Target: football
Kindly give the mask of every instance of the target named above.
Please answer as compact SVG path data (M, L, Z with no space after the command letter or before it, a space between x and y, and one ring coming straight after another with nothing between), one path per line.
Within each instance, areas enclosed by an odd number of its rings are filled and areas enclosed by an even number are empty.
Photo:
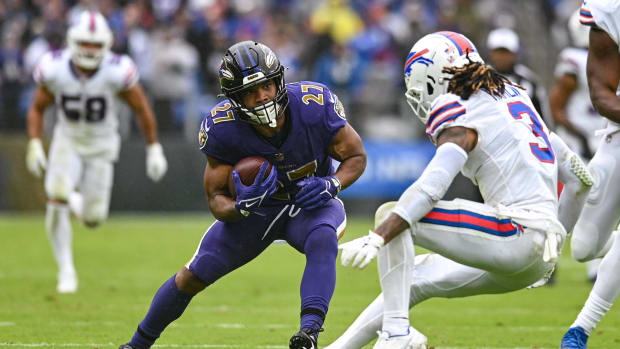
M238 171L241 182L245 185L248 186L254 183L254 181L263 163L267 161L266 159L259 156L251 156L242 159L234 165L233 170ZM229 186L229 190L233 197L237 197L234 189L234 185L231 172L228 185ZM270 174L272 166L273 165L269 164L266 172L263 179L264 179Z

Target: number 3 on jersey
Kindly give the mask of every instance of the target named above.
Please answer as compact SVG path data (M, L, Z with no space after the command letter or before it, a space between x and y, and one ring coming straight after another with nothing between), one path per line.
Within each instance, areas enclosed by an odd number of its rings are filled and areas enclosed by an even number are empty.
M555 156L549 140L543 129L542 124L539 119L537 114L528 106L521 102L515 102L507 104L510 114L517 120L522 120L524 115L528 116L532 123L529 124L534 135L541 140L544 145L543 147L541 143L530 143L531 150L534 156L542 162L550 163L554 163L555 159Z

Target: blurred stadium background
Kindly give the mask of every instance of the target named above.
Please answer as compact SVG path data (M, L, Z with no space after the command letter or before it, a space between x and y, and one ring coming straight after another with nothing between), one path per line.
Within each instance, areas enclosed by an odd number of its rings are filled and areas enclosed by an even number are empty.
M342 193L350 219L345 241L365 233L375 209L382 200L394 199L419 175L435 149L425 138L420 124L412 118L403 96L402 66L407 53L416 39L436 30L460 31L473 40L484 58L488 60L487 35L493 28L510 27L520 35L519 61L532 69L543 86L550 89L557 53L570 42L566 28L567 19L580 4L579 0L250 0L4 0L0 2L0 347L114 347L127 340L145 311L156 288L188 258L211 221L201 181L206 160L197 147L199 121L219 97L217 69L223 51L236 41L254 39L270 45L287 67L286 81L313 80L325 83L337 92L346 107L348 120L363 137L369 156L367 171L357 184ZM76 264L80 275L80 291L75 295L59 295L54 292L55 266L44 231L45 197L42 180L32 177L25 168L26 133L25 118L34 88L31 71L44 51L63 47L67 25L82 9L96 8L106 16L115 35L114 51L129 54L136 62L159 124L160 139L169 162L169 171L161 182L154 184L145 176L144 141L128 108L119 109L123 142L120 159L116 165L110 220L94 232L74 223ZM161 347L205 347L282 348L297 323L297 283L303 264L303 256L277 245L249 265L211 288L208 296L197 297L184 316L162 336ZM584 268L564 253L558 286L498 296L485 296L461 300L434 300L421 305L413 322L439 348L554 348L586 298L591 286L586 280ZM374 267L357 274L338 267L338 285L321 345L335 339L379 291ZM590 348L620 348L620 316L613 311L601 322ZM460 177L447 195L478 199L477 189ZM45 145L49 143L55 113L47 110Z
M82 10L95 7L106 16L115 35L113 50L129 54L136 61L158 121L161 138L170 166L164 181L154 185L144 174L144 148L141 134L127 107L120 110L123 147L116 168L111 211L201 211L207 210L201 179L205 160L197 148L197 132L202 115L216 102L219 91L217 70L223 51L234 42L250 39L261 41L273 48L287 69L286 81L313 80L325 83L338 93L345 105L349 121L363 137L369 152L369 166L362 180L343 194L351 213L369 214L379 201L396 197L420 172L434 151L424 137L419 123L412 118L403 96L402 66L410 47L421 36L437 30L460 31L473 40L488 61L486 38L489 31L498 27L510 27L519 34L522 41L517 58L534 71L543 86L551 85L557 52L569 43L566 27L567 18L581 3L577 0L334 0L312 1L287 0L4 0L0 3L0 211L43 210L45 198L42 182L29 175L25 168L25 116L34 90L32 71L38 59L45 51L62 47L67 24ZM475 198L476 190L460 178L449 194ZM48 143L54 121L53 110L48 110L46 121L46 139Z

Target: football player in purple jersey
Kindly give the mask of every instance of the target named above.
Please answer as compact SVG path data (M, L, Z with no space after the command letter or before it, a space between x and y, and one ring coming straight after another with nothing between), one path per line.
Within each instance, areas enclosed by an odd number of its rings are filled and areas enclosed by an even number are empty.
M347 122L341 101L324 84L308 81L285 84L283 67L272 50L261 43L245 41L231 46L224 55L219 71L221 90L227 98L212 108L202 121L199 137L200 149L207 155L204 182L210 209L217 220L205 233L194 256L180 271L164 283L156 294L145 317L139 325L131 341L119 348L149 348L168 325L182 314L192 297L220 278L255 258L276 239L281 239L306 256L306 265L301 282L300 330L289 339L290 348L317 348L317 337L322 327L335 286L336 274L337 241L346 224L344 207L336 195L357 180L365 169L366 155L360 137ZM245 186L232 166L247 156L261 156L274 166L265 179L267 163L263 164L253 184ZM232 196L227 182L232 174L236 196ZM340 162L337 170L333 171L332 158Z

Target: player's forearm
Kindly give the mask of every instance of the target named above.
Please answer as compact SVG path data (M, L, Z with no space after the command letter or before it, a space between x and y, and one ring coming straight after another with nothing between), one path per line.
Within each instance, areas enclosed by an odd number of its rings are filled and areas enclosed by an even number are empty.
M339 180L341 185L341 189L344 189L352 184L361 176L365 169L366 165L366 154L365 153L361 154L357 154L349 157L342 161L334 175Z
M383 238L386 244L403 231L409 227L409 223L407 222L397 214L391 213L385 221L384 221L376 228L374 232Z
M217 194L212 197L208 200L211 212L216 219L220 221L233 223L240 220L244 218L235 207L235 200L225 195L221 194Z
M142 88L139 84L137 84L127 90L121 92L120 95L137 115L138 123L145 137L147 143L149 144L157 142L157 122L151 107L150 106L147 98Z
M138 116L138 123L145 137L147 144L151 144L158 141L157 132L157 123L153 113L151 112L150 107L146 106L146 107L139 108L136 110L134 109Z
M35 107L31 107L28 112L27 117L27 133L29 138L41 138L42 134L44 118L43 117L43 111L42 111Z

